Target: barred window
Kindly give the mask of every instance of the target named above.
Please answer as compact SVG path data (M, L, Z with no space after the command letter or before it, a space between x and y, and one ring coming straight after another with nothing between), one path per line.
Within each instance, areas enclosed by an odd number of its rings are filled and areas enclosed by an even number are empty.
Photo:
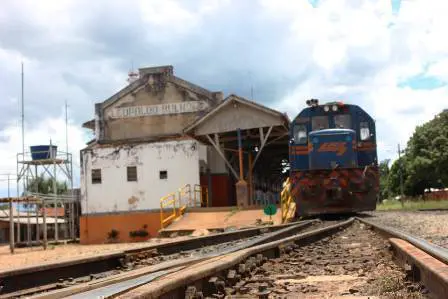
M127 169L127 181L137 181L137 167L135 166L128 166Z
M168 175L166 170L161 171L159 173L159 177L162 181L162 179L167 179Z
M101 184L102 180L101 173L101 169L92 169L91 174L92 180L92 184Z

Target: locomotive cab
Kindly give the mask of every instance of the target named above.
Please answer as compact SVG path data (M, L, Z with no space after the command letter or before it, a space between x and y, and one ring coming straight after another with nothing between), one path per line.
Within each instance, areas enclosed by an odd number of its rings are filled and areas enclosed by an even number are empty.
M306 108L296 117L291 125L290 156L290 177L292 184L292 193L296 202L298 216L316 214L339 213L374 210L379 186L377 160L375 130L375 124L372 118L358 106L336 102L319 105L317 100L311 100Z

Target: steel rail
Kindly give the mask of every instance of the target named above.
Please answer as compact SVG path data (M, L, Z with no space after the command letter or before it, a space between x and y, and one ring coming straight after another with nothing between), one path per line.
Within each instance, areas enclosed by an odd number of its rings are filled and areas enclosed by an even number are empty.
M167 298L179 298L184 296L185 286L196 284L214 274L214 276L235 266L244 260L250 257L261 253L268 256L279 256L279 248L291 243L297 243L306 244L320 239L346 227L354 222L354 217L337 224L307 232L284 237L277 240L271 240L255 246L242 249L225 254L221 254L183 269L174 273L162 276L157 280L139 287L134 287L128 292L120 294L114 294L114 298L144 298L158 298L162 296L167 296Z
M68 298L73 299L96 298L106 298L126 291L130 289L150 282L157 278L170 273L174 272L178 270L176 267L175 269L171 269L167 270L154 272L128 280L123 281L115 284L111 287L112 286L107 286L95 289L84 293L78 294L73 295Z
M130 291L125 291L112 295L115 298L161 298L184 297L186 289L196 291L195 287L187 287L192 286L212 287L209 285L213 282L213 278L207 281L211 277L225 277L230 275L230 269L234 269L239 263L240 269L250 268L255 256L261 254L265 256L279 256L281 247L287 248L291 244L307 244L330 234L351 224L356 220L363 223L387 238L392 246L397 262L416 279L421 280L424 284L436 298L444 298L448 290L448 266L446 260L446 249L399 230L382 226L367 220L356 217L338 224L270 242L215 257L184 268L176 272L162 276L157 280L150 283L130 288Z
M190 239L166 243L147 246L139 248L98 255L85 258L76 259L54 263L47 263L36 266L26 267L0 272L0 284L3 288L0 291L0 296L10 293L26 289L36 288L57 282L59 278L76 278L109 271L121 266L120 260L129 257L138 256L140 253L155 250L160 254L167 255L181 251L198 249L203 247L226 242L248 238L268 232L283 231L295 226L305 226L313 224L314 220L307 220L298 222L272 226L251 228L199 237L195 237Z
M276 226L275 231L273 226L266 228L273 231L262 234L264 230L257 232L263 235L257 235L253 236L253 229L249 229L244 232L237 231L197 238L190 240L161 244L157 249L162 252L167 254L183 252L187 250L199 250L199 252L192 252L190 256L179 259L162 262L155 265L158 271L193 263L198 262L211 257L220 255L239 250L276 239L280 239L286 235L291 235L317 221L313 220L309 221L303 221L286 225ZM204 247L219 244L219 242L224 243L237 240L243 240L246 238L253 238L237 244L218 248L214 250L207 251ZM137 250L132 250L126 253L131 255L137 255L143 250L148 250L140 248ZM106 281L110 283L117 283L112 276L100 281ZM54 284L48 283L48 291L54 288ZM138 275L148 275L148 272L143 272ZM29 288L29 293L33 293L33 288ZM23 294L27 290L15 292ZM113 257L116 259L123 256L119 255ZM126 273L131 275L131 271ZM190 242L195 240L195 243ZM9 292L4 295L9 295ZM40 290L39 287L35 289ZM73 275L71 277L77 277ZM86 275L81 275L81 277Z
M424 286L431 292L431 297L440 298L446 298L448 291L448 250L423 239L397 229L388 227L363 219L357 218L357 220L369 226L374 230L381 234L386 235L389 239L396 261L401 267L405 269L408 275L412 276L414 280L423 282Z
M437 245L426 240L422 238L414 236L401 230L389 227L375 223L371 221L366 220L362 218L356 217L357 220L372 227L377 230L384 234L407 241L435 258L447 264L448 264L448 249Z

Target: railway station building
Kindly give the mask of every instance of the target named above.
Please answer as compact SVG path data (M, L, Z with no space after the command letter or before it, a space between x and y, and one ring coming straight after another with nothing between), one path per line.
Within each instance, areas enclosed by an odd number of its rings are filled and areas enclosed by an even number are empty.
M226 97L219 91L211 91L175 76L173 66L140 68L138 73L131 73L129 84L109 98L95 105L94 119L84 123L83 127L92 130L94 137L81 152L81 191L82 213L80 220L80 239L83 244L106 243L112 240L124 242L145 239L156 236L161 228L161 199L183 194L185 186L189 186L187 192L197 194L199 199L186 202L187 209L218 209L238 206L245 209L258 209L267 203L278 203L282 184L287 175L284 168L288 157L288 145L289 119L285 114L233 94Z

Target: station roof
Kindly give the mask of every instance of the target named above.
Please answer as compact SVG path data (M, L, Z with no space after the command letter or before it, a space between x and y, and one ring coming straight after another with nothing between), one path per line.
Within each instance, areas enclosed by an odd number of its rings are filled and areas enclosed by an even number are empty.
M283 168L281 162L288 159L289 126L290 121L287 115L239 96L232 94L202 117L184 129L185 134L192 137L205 144L214 146L218 143L222 146L224 150L234 150L238 149L238 140L236 131L240 128L243 145L243 149L246 153L250 151L256 156L258 155L258 150L264 152L259 155L259 159L254 168L255 171L263 172L267 176L272 177L281 176ZM262 141L265 140L264 147Z
M239 96L232 94L225 99L205 115L186 128L183 132L197 136L209 134L222 133L236 131L238 128L244 130L267 127L278 127L281 131L288 132L290 120L287 115Z

